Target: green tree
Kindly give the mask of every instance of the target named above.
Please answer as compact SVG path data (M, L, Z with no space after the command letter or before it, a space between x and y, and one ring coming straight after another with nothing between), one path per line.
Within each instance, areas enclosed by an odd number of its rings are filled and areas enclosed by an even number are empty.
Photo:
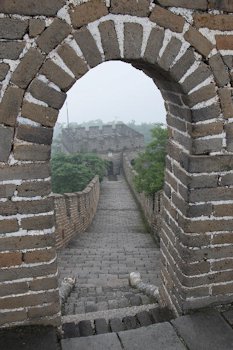
M163 187L164 179L165 161L166 153L167 137L168 139L167 130L161 124L157 124L155 128L152 129L152 142L147 145L145 152L140 154L134 161L134 169L136 170L137 174L134 179L135 187L138 192L144 192L148 195L152 195Z
M53 192L58 193L74 192L78 191L82 191L92 179L95 175L99 175L101 181L105 175L108 162L101 159L97 156L93 154L84 154L76 153L78 154L66 155L61 153L53 156L51 163L52 173L52 188Z

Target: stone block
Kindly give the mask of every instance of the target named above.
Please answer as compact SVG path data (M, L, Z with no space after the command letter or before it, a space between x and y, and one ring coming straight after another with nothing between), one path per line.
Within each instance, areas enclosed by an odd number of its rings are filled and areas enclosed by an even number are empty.
M53 127L55 124L57 120L58 115L58 111L55 109L48 107L46 107L32 103L29 102L25 100L23 103L22 110L22 116L29 119L39 123L44 126Z
M29 20L29 37L33 38L41 34L44 30L46 26L45 20L41 19L34 18Z
M52 142L53 133L53 129L52 128L38 127L33 127L29 125L24 125L22 124L18 126L17 131L16 137L21 140L33 143L39 144L50 145Z
M228 12L233 12L233 3L229 0L220 0L222 1L214 0L209 0L208 3L208 7L212 9L216 9L221 10Z
M21 185L17 187L18 192L18 196L23 197L29 197L46 196L50 194L51 192L51 183L47 181L43 182L25 182ZM7 191L6 195L8 193Z
M118 40L115 27L114 21L107 21L105 22L101 22L99 25L99 29L101 36L101 40L106 60L119 59L120 57L120 52Z
M88 70L88 68L86 62L80 58L74 50L74 49L69 46L69 45L65 43L58 47L57 52L67 66L73 73L77 79L78 79L84 75Z
M91 321L87 320L82 320L84 321L80 321L78 325L79 327L80 336L83 337L85 337L93 335L93 331L91 323Z
M221 105L223 114L225 119L232 118L233 116L233 102L231 94L231 90L228 88L222 88L218 90Z
M150 11L149 8L150 4L150 0L112 0L111 3L110 12L114 14L122 14L126 15L127 14L132 16L147 17Z
M216 45L218 50L232 50L233 48L233 35L217 35L215 36L216 40Z
M0 125L0 162L7 162L9 156L11 151L13 141L14 129L10 127L5 127Z
M151 325L152 323L152 322L149 312L145 311L141 311L136 314L137 318L137 319L139 322L141 326L141 327L145 327Z
M77 6L72 8L69 12L71 19L72 24L75 29L81 28L81 27L97 20L102 17L107 15L108 13L108 9L104 0L93 0L90 2L82 3Z
M213 84L209 84L209 85L202 87L198 90L185 97L185 103L191 107L192 107L201 102L203 102L215 97L216 96L215 85Z
M16 40L22 39L27 30L28 26L28 20L23 21L23 20L11 18L0 18L0 35L1 39L5 39Z
M208 66L205 64L201 62L197 69L184 80L181 85L185 93L190 91L205 80L211 76L211 72Z
M165 49L159 61L159 66L163 68L166 71L168 71L170 67L179 53L182 45L182 43L178 38L174 37L172 37Z
M9 180L16 180L23 179L21 180L39 179L48 178L50 175L50 169L48 164L47 163L41 164L35 164L31 163L33 164L12 165L14 166L4 165L0 165L0 181Z
M184 34L184 38L201 54L206 57L208 56L211 51L214 47L212 43L199 32L199 31L192 27L190 27L188 31Z
M16 143L14 146L14 157L16 160L35 161L45 161L50 159L51 149L51 147L46 145L25 144L24 144Z
M194 63L196 60L193 49L191 49L189 48L185 53L176 63L170 70L170 73L172 77L173 77L178 81L185 75L188 70Z
M106 349L117 350L121 350L122 348L119 340L117 334L113 334L109 333L110 334L103 334L95 336L83 337L78 338L64 339L61 341L62 347L63 350L77 350L75 349L83 350L87 350L85 349L92 350L101 349L108 350Z
M11 126L15 126L16 122L16 119L18 115L20 110L24 92L22 89L16 87L10 86L6 91L3 97L0 107L0 123L2 123Z
M31 93L33 97L46 103L51 107L56 109L60 109L63 105L65 101L66 97L66 93L60 92L50 87L45 83L38 79L35 79L31 84L29 87L29 92Z
M216 81L219 87L223 87L223 86L228 84L230 80L229 75L227 69L224 64L223 60L220 55L221 54L217 53L209 59L209 63L214 75Z
M11 81L16 85L23 89L27 88L27 87L32 80L34 78L42 64L44 59L44 57L40 52L40 51L34 48L31 48L26 54L23 58L18 66L14 72L12 76Z
M129 330L138 328L139 326L137 319L135 316L126 316L123 318L123 322L126 330Z
M145 49L144 59L148 62L152 64L156 63L158 61L159 57L159 53L161 48L163 44L164 36L164 30L159 28L153 28L151 31L149 38L147 42L146 51Z
M102 334L109 333L109 327L105 319L101 318L103 319L96 319L95 322L95 326L96 334Z
M190 1L188 0L157 0L158 3L163 6L170 7L178 7L194 9L206 10L207 8L207 0L195 0L195 2L190 3Z
M16 14L34 16L38 15L43 16L41 15L50 16L55 16L59 9L64 5L65 5L65 0L39 0L41 1L33 0L21 0L20 3L15 1L16 0L9 0L5 1L0 2L0 11L1 13L10 14Z
M66 92L67 91L72 87L76 80L67 73L60 67L50 59L43 64L43 65L40 72L44 75L51 81L57 85L61 90Z
M0 266L3 267L8 267L12 266L21 265L22 263L22 253L20 252L7 252L9 253L4 253L0 254Z
M114 319L110 319L109 324L110 322L110 327L112 332L116 333L117 332L124 331L125 329L124 325L121 320L117 318L112 318Z
M42 49L41 50L48 54L50 52L58 45L69 35L71 31L71 27L65 22L57 18L52 22L52 23L40 36L37 41L38 46Z
M0 63L0 81L3 81L5 78L10 68L10 67L8 64L4 63Z
M219 117L221 112L219 104L216 103L209 106L194 110L192 110L192 121L195 122L204 121L210 119L215 119Z
M74 33L74 37L82 52L87 62L91 68L95 67L96 66L102 62L102 58L95 41L88 29L84 28L81 29Z
M0 231L1 234L5 233L16 232L19 230L18 222L17 219L4 219L6 220L1 220ZM5 248L6 250L6 247Z
M141 51L143 35L143 28L140 24L134 23L125 23L124 26L124 58L127 59L139 59L141 56Z
M53 215L48 215L44 216L39 216L27 218L23 218L21 221L21 226L23 230L38 230L51 229L54 225L54 219Z
M160 26L165 28L169 28L172 31L182 33L185 22L184 18L171 12L171 11L165 9L157 5L155 5L151 13L150 17L149 17L151 21L156 23Z
M25 46L25 42L11 41L1 41L0 44L0 59L6 59L17 60L22 52Z
M194 26L197 28L208 28L214 30L226 31L230 31L233 30L233 25L231 16L227 15L217 15L209 14L205 13L207 14L195 14L194 17Z

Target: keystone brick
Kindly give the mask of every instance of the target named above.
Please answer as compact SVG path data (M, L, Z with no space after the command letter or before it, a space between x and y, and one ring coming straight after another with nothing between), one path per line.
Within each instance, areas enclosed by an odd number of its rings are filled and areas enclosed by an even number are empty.
M21 0L20 3L14 0L8 0L6 1L1 1L0 6L0 11L1 13L12 14L16 14L27 15L31 16L36 15L55 16L58 10L64 5L65 5L65 0L39 0L41 1L35 0Z
M82 52L89 66L93 68L102 62L102 58L95 41L88 29L84 28L83 28L78 31L74 33L74 37Z
M19 228L17 219L11 219L7 220L1 220L0 231L0 233L4 233L17 232Z
M8 64L4 63L0 63L0 81L4 80L10 68L10 66Z
M88 70L88 68L86 62L79 57L78 58L77 54L68 44L64 43L58 48L57 52L67 66L73 73L77 79L78 79L84 75Z
M83 3L71 9L69 13L71 17L71 21L74 28L77 29L94 21L108 14L108 10L107 8L104 0L93 0L90 2Z
M184 37L198 52L207 57L211 51L214 47L211 42L207 39L198 31L195 28L191 27L190 27L188 31L184 34Z
M190 3L190 1L186 0L157 0L158 3L163 6L172 7L180 7L184 8L197 9L206 10L207 8L207 0L195 0L195 2Z
M233 3L229 0L220 0L222 1L214 0L209 0L208 3L209 8L217 9L222 10L228 12L233 12Z
M211 72L208 66L205 64L201 62L197 69L185 79L183 83L181 84L184 91L184 92L188 92L190 91L205 80L211 76Z
M3 267L8 267L12 266L21 265L22 263L22 253L18 252L11 252L7 253L0 253L0 266Z
M40 36L37 41L38 46L42 49L41 50L48 54L51 51L59 44L69 35L71 31L71 27L65 22L57 18L53 21L53 22Z
M11 126L15 126L17 116L18 116L22 101L24 92L23 90L16 87L14 87L10 86L6 91L3 97L0 107L0 123L2 123Z
M221 15L203 14L195 14L194 17L194 26L197 28L206 28L216 30L229 31L233 30L233 24L232 17L228 15Z
M217 35L215 36L216 40L216 45L218 50L232 50L233 48L233 35Z
M155 5L150 16L151 21L156 23L160 26L165 28L169 28L171 31L178 32L182 32L185 22L184 18L178 15L172 13L172 12L165 9L157 5Z
M180 51L182 44L182 42L178 39L176 37L172 37L172 38L166 47L162 56L160 60L159 61L159 66L163 68L167 72L174 61Z
M28 102L29 101L24 101L22 108L22 116L39 123L44 126L52 127L55 125L58 115L58 111L52 108L43 106Z
M46 24L44 20L40 19L36 19L34 18L29 20L29 36L33 38L41 34L44 30L46 26Z
M44 249L46 250L42 250L27 252L23 253L23 261L28 264L31 263L47 262L50 261L55 258L56 254L56 251L53 249Z
M127 14L132 16L147 17L150 11L149 12L150 1L148 0L112 0L111 3L110 12L114 14Z
M192 121L194 122L205 121L205 120L218 118L221 112L219 104L214 104L209 106L199 109L193 110L192 111Z
M7 162L8 158L10 154L13 140L14 129L10 127L5 127L0 125L0 162Z
M20 236L20 238L16 236L12 237L0 237L1 247L0 246L0 251L5 251L6 249L10 251L30 249L39 248L53 247L55 243L54 236L54 235L49 234L47 235L31 235ZM56 268L55 271L56 273Z
M21 225L22 229L29 230L40 230L49 229L53 227L54 225L54 217L50 215L45 215L47 216L39 216L27 218L23 218L21 221Z
M233 103L230 89L226 88L222 88L218 91L219 93L220 101L222 108L223 114L225 119L232 118L233 116Z
M42 144L49 145L52 143L53 132L53 128L37 127L33 127L29 125L19 125L16 136L17 136L17 138L21 140L38 144Z
M46 181L47 182L25 182L17 188L18 192L18 196L23 197L30 197L45 196L51 193L51 186L50 182Z
M195 138L199 137L203 137L211 135L217 135L222 133L223 131L223 122L221 121L217 121L212 123L206 124L193 124L192 127L192 136Z
M8 39L13 40L18 39L22 39L24 35L26 32L28 25L28 21L23 21L18 19L8 18L1 18L0 21L0 35L1 39Z
M101 36L102 45L104 52L106 60L117 59L121 58L120 57L120 52L118 40L116 32L115 27L114 21L108 21L100 23L99 28L99 29Z
M191 107L192 107L201 102L207 101L208 100L216 96L215 85L213 84L209 84L209 85L202 87L198 90L185 97L185 102Z
M143 28L140 24L132 23L125 23L124 28L124 58L127 59L139 59L141 56L141 50L143 35Z
M46 162L45 164L26 164L9 166L9 165L3 166L5 165L0 165L0 181L9 180L16 180L20 179L24 180L31 179L39 179L48 178L50 175L50 170L49 166Z
M51 150L50 146L43 145L27 144L20 144L16 143L14 146L14 158L18 160L35 161L45 161L50 159Z
M50 87L45 83L37 79L35 79L31 84L29 87L29 92L36 98L46 103L51 107L56 109L60 109L64 103L66 98L66 94L62 92L60 92Z
M178 81L182 78L189 68L193 65L196 60L193 49L191 49L189 48L185 53L171 69L170 72L171 75Z
M18 66L14 72L12 78L12 82L20 87L25 89L35 76L43 62L44 58L42 54L37 49L31 48L23 58Z
M219 53L217 53L217 54L211 57L210 56L209 63L215 77L218 86L222 87L227 84L229 83L230 79L229 80L229 75L222 59Z
M159 53L161 48L163 44L164 36L164 30L162 29L157 28L153 28L151 31L147 44L146 51L145 49L144 59L148 62L153 64L157 62L159 57Z
M58 86L59 86L62 91L68 91L72 86L75 82L75 79L72 77L56 64L51 60L49 58L44 64L41 69L41 73L45 75L48 79L49 80L53 82Z
M0 44L0 59L6 59L17 60L22 52L25 46L25 42L11 41L1 41Z

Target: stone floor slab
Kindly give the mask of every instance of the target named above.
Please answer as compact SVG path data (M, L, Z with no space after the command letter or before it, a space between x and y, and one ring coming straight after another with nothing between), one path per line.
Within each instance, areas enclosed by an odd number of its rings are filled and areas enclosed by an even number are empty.
M116 333L110 333L108 334L103 334L94 336L79 338L75 338L62 340L61 344L62 346L62 350L122 350L122 348L119 340Z
M227 323L217 311L207 311L205 312L201 312L177 318L176 320L171 321L173 325L176 329L178 333L182 338L187 345L190 350L229 350L233 349L233 331L229 324Z
M135 330L120 332L118 334L121 340L122 345L125 350L166 350L185 350L186 348L178 337L175 331L172 326L168 323L164 323L162 324L158 324L140 328Z

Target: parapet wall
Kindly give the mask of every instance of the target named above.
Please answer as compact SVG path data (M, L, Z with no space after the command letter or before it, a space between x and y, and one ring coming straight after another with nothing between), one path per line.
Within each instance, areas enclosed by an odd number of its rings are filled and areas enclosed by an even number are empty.
M151 229L156 240L159 240L159 233L161 225L161 220L162 198L162 191L158 191L154 196L146 196L145 193L138 193L135 189L133 182L133 178L137 172L133 168L131 164L130 159L125 153L123 156L123 169L126 179L138 202Z
M55 230L56 247L57 249L61 248L67 244L76 233L84 232L88 228L91 223L96 212L99 199L100 188L99 179L97 175L88 185L83 191L74 193L69 193L62 195L54 194L55 220Z

